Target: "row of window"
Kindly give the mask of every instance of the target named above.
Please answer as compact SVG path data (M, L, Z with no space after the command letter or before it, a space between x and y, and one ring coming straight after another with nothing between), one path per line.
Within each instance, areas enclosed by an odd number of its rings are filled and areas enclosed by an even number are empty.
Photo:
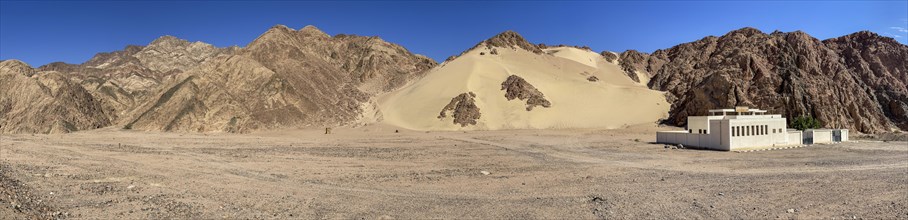
M769 129L767 125L750 125L746 126L732 126L732 133L731 131L733 137L742 136L749 136L766 135L770 133L780 133L783 131L780 129Z

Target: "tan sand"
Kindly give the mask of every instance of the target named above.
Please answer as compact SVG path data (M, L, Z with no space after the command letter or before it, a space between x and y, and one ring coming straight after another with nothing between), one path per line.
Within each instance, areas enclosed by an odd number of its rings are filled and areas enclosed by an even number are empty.
M654 131L674 128L637 125L624 129L576 129L469 131L412 131L378 124L354 128L335 127L331 135L324 135L324 129L257 131L251 134L218 134L141 132L106 129L49 135L0 135L0 219L466 219L905 219L908 213L908 148L906 142L860 141L828 145L814 145L802 148L741 153L672 149L648 142L655 141Z
M384 95L378 102L380 113L384 123L416 130L484 130L517 129L578 128L620 128L636 124L650 124L667 116L669 105L665 100L663 93L646 88L643 84L634 82L622 72L617 64L608 62L597 53L569 47L546 48L545 54L536 54L521 49L497 48L499 55L491 55L489 49L478 47L456 59L445 63L434 69L423 78L395 92ZM453 123L453 118L438 119L439 112L453 97L466 92L476 93L476 104L482 113L477 125L463 127ZM550 108L537 107L531 111L526 110L525 101L505 99L501 84L510 75L518 75L534 86L552 103ZM600 81L594 82L586 80L590 76L596 76Z

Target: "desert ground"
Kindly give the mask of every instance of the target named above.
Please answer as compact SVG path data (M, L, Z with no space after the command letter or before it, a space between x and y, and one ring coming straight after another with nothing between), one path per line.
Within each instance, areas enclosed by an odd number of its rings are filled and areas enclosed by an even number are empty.
M668 129L663 127L636 127L612 130L527 130L423 132L374 125L355 128L336 128L327 136L319 129L269 131L246 134L155 133L106 129L51 135L0 135L0 219L40 219L67 218L84 219L163 218L246 219L296 218L419 219L430 218L533 219L669 218L694 219L855 219L908 219L908 143L861 140L847 143L807 146L802 148L741 153L667 148L654 142L654 131Z

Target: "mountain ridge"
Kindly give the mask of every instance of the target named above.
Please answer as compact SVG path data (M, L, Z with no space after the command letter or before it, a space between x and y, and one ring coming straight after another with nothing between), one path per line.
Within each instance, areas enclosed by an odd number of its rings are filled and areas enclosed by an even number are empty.
M381 112L372 112L380 95L393 92L410 83L421 79L438 65L435 61L377 37L339 34L332 36L311 25L295 30L284 25L274 25L243 47L218 47L202 42L192 42L165 34L144 46L128 45L122 50L98 53L83 64L51 63L34 68L18 60L5 60L0 71L10 85L63 85L59 89L74 96L59 96L60 92L31 92L43 96L27 95L8 89L0 103L0 132L51 133L68 132L110 126L150 131L217 132L247 132L252 130L288 127L353 125L367 123L362 118L376 117L381 121ZM650 53L628 50L618 53L603 51L596 54L607 63L613 63L630 80L654 90L666 92L666 100L671 106L663 123L684 126L688 115L703 115L707 109L746 105L767 109L787 116L812 115L829 127L849 128L859 132L874 133L908 129L908 60L908 47L890 38L866 30L838 37L819 40L802 31L765 33L755 28L746 27L730 31L721 36L710 36ZM473 50L482 50L480 55L497 56L501 49L527 51L544 58L562 52L573 59L586 59L582 52L560 48L573 48L590 51L588 47L533 45L517 32L503 31L446 60L445 64ZM38 120L40 114L64 110L72 113L64 113L57 124L13 119L18 118ZM43 111L26 111L37 108L52 109ZM24 103L40 103L40 107L30 106Z

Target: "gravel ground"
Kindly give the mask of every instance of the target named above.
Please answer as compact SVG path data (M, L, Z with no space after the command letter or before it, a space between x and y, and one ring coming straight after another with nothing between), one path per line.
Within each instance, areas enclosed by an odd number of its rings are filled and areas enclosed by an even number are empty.
M664 128L632 128L617 130L533 130L457 132L419 132L379 126L336 128L330 136L319 130L274 131L250 134L190 134L100 130L58 135L0 135L0 219L43 219L204 218L301 219L346 218L386 219L394 218L597 219L679 218L684 219L805 219L824 218L847 219L908 219L908 142L864 140L791 149L740 153L666 148L654 142L654 131Z

